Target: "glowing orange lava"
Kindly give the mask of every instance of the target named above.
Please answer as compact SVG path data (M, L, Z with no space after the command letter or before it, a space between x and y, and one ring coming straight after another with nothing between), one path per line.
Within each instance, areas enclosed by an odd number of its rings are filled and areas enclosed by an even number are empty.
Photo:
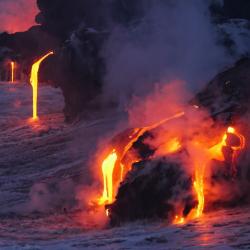
M217 143L210 148L211 142L200 142L198 139L191 142L193 149L190 154L191 162L194 167L194 174L193 189L196 194L198 203L195 209L192 210L186 218L180 213L174 216L173 224L183 224L187 220L201 217L203 213L205 205L205 197L204 193L205 187L205 182L204 178L206 170L211 160L226 161L223 152L223 147L229 147L233 150L232 157L232 164L234 168L236 172L236 159L239 153L245 146L245 140L244 136L237 132L235 128L230 126L226 130L221 136ZM99 205L112 203L114 199L113 193L116 192L114 184L118 179L122 182L126 173L129 169L123 161L124 158L127 153L132 147L135 142L147 131L149 131L171 120L184 116L185 112L180 112L180 113L147 127L139 128L135 128L129 137L129 141L123 148L122 152L117 153L116 149L113 149L111 153L106 157L102 163L103 185L103 192L102 196L99 200ZM176 152L182 148L182 142L178 135L171 138L164 144L160 154L167 155ZM241 145L235 146L230 146L228 140L228 136L232 134L238 137ZM113 178L113 173L115 166L120 166L120 174L117 180ZM134 164L139 159L132 159ZM110 211L106 211L107 216Z
M38 88L38 76L40 65L47 57L54 54L55 53L51 51L35 62L32 66L30 80L31 86L32 84L33 94L33 119L37 119L38 118L37 111L37 106Z
M185 218L181 216L176 215L174 219L173 224L184 224L185 222Z
M134 131L136 131L137 135L133 137L130 141L125 147L121 158L122 160L123 157L128 151L132 146L134 142L136 142L140 136L141 136L147 131L149 131L159 126L160 126L165 123L174 119L180 118L180 117L184 116L185 112L180 112L172 116L162 120L159 122L149 126L142 128L138 128Z
M198 204L196 210L196 217L200 217L202 215L204 208L205 204L204 189L204 179L205 169L207 164L210 160L215 159L220 161L224 161L225 159L222 149L227 146L227 142L228 134L233 134L237 136L240 140L240 145L231 147L233 151L232 162L233 169L234 173L233 174L237 171L235 163L237 155L240 150L244 149L245 145L245 140L244 136L237 132L235 128L231 127L228 127L226 132L223 135L221 141L212 147L208 150L208 160L202 163L201 161L196 167L195 165L195 175L194 188L196 192L198 201Z
M195 217L197 218L201 216L203 212L205 203L204 190L204 166L196 166L195 169L195 175L194 188L196 192L198 201L198 205L197 205Z
M14 83L14 79L15 69L15 62L13 61L12 60L10 64L11 68L11 83Z
M99 204L104 204L109 203L109 204L113 202L113 171L118 157L116 152L114 148L113 150L105 159L102 164L103 182L103 192L102 196L99 200Z

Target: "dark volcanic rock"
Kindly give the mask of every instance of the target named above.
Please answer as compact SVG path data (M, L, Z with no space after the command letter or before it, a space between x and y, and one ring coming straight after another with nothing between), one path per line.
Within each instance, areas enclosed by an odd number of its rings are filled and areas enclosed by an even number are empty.
M19 74L26 76L24 79L19 78L18 80L22 80L27 81L28 79L32 63L40 56L46 53L50 50L55 49L58 45L58 40L51 36L47 33L42 30L40 26L35 26L24 32L19 32L12 34L4 33L0 34L0 66L3 73L6 68L6 61L10 60L14 60L18 65L17 69ZM8 80L3 77L1 80Z
M181 164L175 159L161 158L163 159L141 162L133 165L133 168L127 175L124 182L120 186L115 202L112 204L107 206L109 210L109 216L112 225L119 225L120 223L142 219L162 218L171 220L176 213L179 212L180 207L184 208L182 212L183 216L187 215L190 211L197 203L192 193L192 183L191 178L185 171Z
M242 19L250 19L250 2L247 0L236 0L238 1L232 0L223 0L223 4L215 5L212 6L212 11L214 11L216 15L218 15L222 17L223 18L228 18L233 19L231 18ZM217 2L215 1L214 1L215 3Z
M57 74L54 73L54 82L57 82L63 93L65 101L65 106L64 111L66 119L69 121L75 118L79 114L85 111L86 115L88 115L87 110L90 114L94 109L101 108L96 97L101 94L102 86L102 79L105 69L102 57L100 56L101 46L107 33L88 28L84 25L81 25L75 32L73 32L69 40L64 43L62 48L58 50L57 60L56 64L57 70Z
M196 95L194 102L204 107L210 111L213 116L220 120L225 122L229 122L242 116L249 112L250 92L249 84L250 80L250 76L249 72L250 68L250 58L244 58L236 63L234 66L217 75L203 90Z
M57 40L47 34L46 32L42 31L41 27L39 26L35 26L25 32L19 32L14 34L2 33L0 36L0 48L2 48L6 47L12 50L12 54L15 55L19 55L21 59L28 59L31 61L39 54L44 53L51 49L55 48L58 45ZM2 59L4 58L0 58L0 60Z

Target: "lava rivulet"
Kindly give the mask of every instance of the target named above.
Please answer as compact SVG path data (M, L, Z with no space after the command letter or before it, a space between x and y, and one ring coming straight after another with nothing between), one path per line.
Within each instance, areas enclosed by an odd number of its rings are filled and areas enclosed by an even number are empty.
M233 146L231 147L233 151L232 158L232 172L234 176L237 172L236 163L237 157L239 152L245 148L245 137L236 131L236 129L232 127L229 127L227 131L228 134L232 134L236 135L239 139L240 140L240 144L237 146Z
M117 154L114 148L113 150L105 159L102 164L103 182L103 194L101 198L99 200L99 204L105 204L106 202L111 203L113 202L113 172L117 159Z
M228 134L232 134L236 136L240 139L240 145L238 146L233 146L231 147L233 151L232 157L232 161L231 163L233 167L232 173L230 174L234 175L237 170L236 169L235 163L238 151L244 149L245 145L245 140L244 136L237 132L235 128L231 127L228 127L226 131L223 135L219 143L208 149L208 152L204 147L205 152L207 156L203 161L198 161L196 160L194 155L195 173L194 187L197 195L198 203L196 210L196 217L200 217L202 215L204 208L205 204L204 189L205 182L204 184L204 176L206 168L209 162L213 159L220 161L225 161L225 158L223 152L223 147L230 147L227 142Z
M15 62L13 61L12 60L10 64L11 72L11 83L14 83L14 79L16 78L14 78L15 70Z
M40 65L47 57L55 53L51 51L35 62L32 66L30 80L31 86L32 84L33 96L33 118L34 120L38 118L37 111L37 106L38 88L38 76Z

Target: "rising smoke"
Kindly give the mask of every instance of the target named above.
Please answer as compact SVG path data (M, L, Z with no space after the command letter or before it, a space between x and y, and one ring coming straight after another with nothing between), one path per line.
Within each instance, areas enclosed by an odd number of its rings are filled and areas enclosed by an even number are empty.
M225 47L219 44L216 26L213 24L209 8L211 1L183 0L171 1L151 0L153 1L140 1L148 6L141 6L145 11L144 15L129 26L130 27L114 24L111 35L105 46L103 54L106 59L107 67L105 95L115 97L119 96L121 104L126 104L131 95L143 95L152 91L156 83L162 85L170 81L178 79L185 82L188 88L195 91L199 89L221 69L232 62L232 57L226 51Z

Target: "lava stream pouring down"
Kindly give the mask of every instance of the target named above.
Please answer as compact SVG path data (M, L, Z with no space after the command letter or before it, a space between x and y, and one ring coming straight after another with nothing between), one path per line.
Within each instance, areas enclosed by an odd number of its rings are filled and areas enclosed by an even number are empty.
M108 157L104 160L102 164L103 182L104 187L103 188L103 194L99 202L101 204L105 203L107 201L108 203L112 203L113 199L113 172L117 159L117 154L114 148L112 152L112 153L108 155Z
M38 88L38 75L40 66L43 61L49 56L55 54L53 53L55 52L51 51L35 62L32 66L30 80L31 86L32 84L33 96L33 119L36 120L38 118L37 107Z
M117 151L114 148L111 153L106 157L102 163L103 186L103 193L102 197L97 200L100 205L105 204L110 204L114 201L113 192L114 194L113 178L113 174L114 168L118 159ZM184 116L185 112L180 112L172 116L162 120L159 122L147 127L134 129L132 133L129 137L131 140L127 143L122 152L119 158L120 163L120 167L121 177L120 181L122 181L124 174L124 165L122 162L122 160L126 154L130 149L133 145L133 143L137 141L139 137L143 135L146 131L153 129L167 122L180 117ZM173 147L170 147L170 151L173 151ZM175 143L179 144L178 143L175 138L174 144ZM178 146L175 145L175 146L178 150Z
M232 165L233 169L231 171L232 177L237 172L236 167L236 156L237 152L244 149L245 145L245 140L244 136L237 132L235 128L229 126L226 131L223 135L221 141L212 147L208 149L208 152L205 148L207 157L207 159L200 161L194 158L195 170L195 179L193 184L194 186L195 191L197 195L198 204L196 210L195 217L197 218L201 216L203 212L205 205L204 184L205 186L204 180L205 182L204 177L207 165L208 165L210 161L214 159L220 161L225 161L225 158L223 152L223 147L229 147L233 150L232 159ZM228 137L231 133L240 139L240 145L236 147L228 145L228 140L227 142Z
M12 60L10 64L11 72L11 83L14 83L15 77L15 62L13 61Z
M223 147L228 147L232 151L231 174L233 177L237 171L236 165L236 161L240 151L244 149L245 145L245 137L236 131L234 127L229 126L228 128L224 130L218 138L216 144L211 144L210 138L206 139L206 143L198 138L193 138L190 143L191 144L190 151L188 154L190 156L193 173L193 191L196 197L197 205L186 215L183 214L184 208L174 216L173 221L174 224L182 224L187 220L201 217L204 211L206 199L205 194L206 182L205 174L208 167L209 167L212 160L216 160L220 162L225 162L225 157L223 151ZM126 175L127 172L131 170L131 166L126 166L126 164L123 160L128 152L133 146L134 143L146 132L156 128L164 124L169 121L184 117L185 112L180 112L173 116L147 127L141 128L135 128L128 137L129 141L123 147L120 151L115 148L112 149L112 152L107 155L103 161L101 166L103 178L103 194L98 200L98 205L106 205L114 202L118 186L114 186L117 182L121 183ZM181 134L168 139L164 147L164 155L167 156L175 153L179 151L184 150L185 144L181 138ZM230 143L229 137L233 135L241 142L236 146ZM114 174L115 168L120 168L119 180ZM137 158L132 160L132 164L138 162ZM110 211L105 211L108 216ZM193 154L191 148L193 148Z

